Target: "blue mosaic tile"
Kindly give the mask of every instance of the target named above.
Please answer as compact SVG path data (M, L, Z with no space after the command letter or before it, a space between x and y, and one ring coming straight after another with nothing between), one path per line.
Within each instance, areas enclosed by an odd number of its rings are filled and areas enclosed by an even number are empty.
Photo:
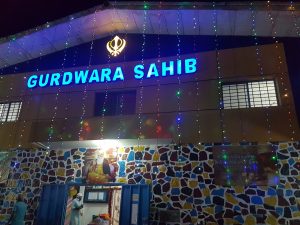
M176 177L182 177L182 172L177 171L175 174Z
M125 169L125 161L118 161L119 171L119 177L125 177L126 176Z
M164 180L170 182L171 181L171 177L168 177L168 176L164 178Z
M148 152L153 155L155 152L156 151L152 149Z
M199 185L200 189L202 189L206 188L206 185L204 183L200 183Z
M233 209L234 211L238 211L239 212L241 210L240 207L241 206L235 205Z
M127 158L127 161L134 161L134 155L135 157L134 151L130 151Z
M171 190L171 194L174 195L179 195L180 193L180 189L178 188L174 188Z
M193 203L193 197L188 197L186 200L186 202L191 203Z
M198 215L197 211L194 209L190 212L191 217L192 216L194 216L194 217Z
M79 148L79 151L85 153L86 152L86 148Z
M291 152L295 151L293 147L288 147L287 150Z
M212 195L223 197L224 195L224 189L215 189L211 192L211 196Z
M205 200L205 204L211 204L211 198L210 197L206 197Z
M27 197L29 198L33 198L34 196L35 195L31 192L29 193L27 193Z
M145 184L146 183L144 178L142 178L139 183L141 184Z
M193 179L197 178L196 174L194 173L192 173L191 178Z
M187 158L183 156L179 156L178 161L183 162L189 160Z
M9 202L8 201L4 201L3 206L4 208L8 208L9 206Z
M74 163L78 164L81 163L82 160L78 159L73 161L75 162Z
M271 187L269 187L267 193L269 196L273 196L277 195L277 193L275 189Z
M157 174L159 172L159 168L156 166L151 168L153 168L153 173Z
M236 217L235 215L233 219L237 221L241 224L244 224L244 220L242 216L241 215L237 215Z
M264 204L263 203L262 198L258 196L252 196L251 199L251 203L258 205Z
M224 207L220 205L216 205L215 208L215 214L219 213L223 211L224 211Z
M289 158L288 163L289 165L293 165L295 162L294 158Z
M275 210L278 215L283 216L283 213L284 211L282 207L276 207Z
M293 191L291 190L286 190L286 196L289 197L287 196L292 196L293 195Z
M71 152L70 154L70 151L66 151L64 154L64 159L67 160L70 156Z
M294 212L299 211L298 206L297 205L293 205L291 206L290 207L291 211Z

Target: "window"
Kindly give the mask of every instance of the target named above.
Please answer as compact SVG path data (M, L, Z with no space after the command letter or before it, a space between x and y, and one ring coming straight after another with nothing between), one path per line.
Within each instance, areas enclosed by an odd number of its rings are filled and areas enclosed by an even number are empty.
M0 122L6 122L17 121L19 117L20 112L22 104L22 102L11 102L9 103L0 103Z
M277 100L275 84L273 80L266 81L261 81L241 83L237 83L225 84L222 86L223 98L223 108L225 109L244 108L263 107L278 106L278 102Z
M95 106L95 114L96 116L100 116L104 114L106 116L122 115L126 115L135 114L136 108L136 91L124 91L120 92L108 92L106 97L106 93L96 93Z

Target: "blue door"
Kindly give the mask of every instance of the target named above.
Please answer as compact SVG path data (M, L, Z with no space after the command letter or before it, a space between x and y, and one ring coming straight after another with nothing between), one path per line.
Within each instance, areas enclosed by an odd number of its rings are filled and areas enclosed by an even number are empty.
M148 225L149 216L150 198L150 189L149 185L123 185L122 188L121 206L120 213L120 225Z
M57 184L55 185L44 185L43 188L40 199L38 211L37 218L35 222L36 225L63 225L65 216L67 197L67 185L61 185Z

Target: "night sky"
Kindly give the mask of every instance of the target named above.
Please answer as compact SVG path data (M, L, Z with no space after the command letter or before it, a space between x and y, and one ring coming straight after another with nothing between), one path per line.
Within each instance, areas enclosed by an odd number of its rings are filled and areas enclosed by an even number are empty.
M0 38L15 34L35 27L64 17L73 14L102 4L108 6L109 4L107 0L1 0L0 11ZM181 0L168 0L162 2L184 2ZM232 2L234 1L219 0L215 0L215 2ZM110 2L123 2L126 0L113 0ZM290 1L287 0L283 1L274 1L274 0L270 2L285 2L289 3ZM151 1L144 1L147 2L161 2L158 0L153 0ZM190 0L190 2L201 2L198 0ZM300 2L300 0L294 0L293 3ZM211 1L200 1L203 2L213 2ZM239 2L245 2L243 1L236 1Z

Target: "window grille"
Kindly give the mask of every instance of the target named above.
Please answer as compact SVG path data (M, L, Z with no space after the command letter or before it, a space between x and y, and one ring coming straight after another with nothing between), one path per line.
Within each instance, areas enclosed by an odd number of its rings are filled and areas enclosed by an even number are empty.
M278 102L276 92L275 82L272 79L267 81L259 81L251 82L237 83L225 84L222 86L223 100L223 108L225 109L246 108L263 107L278 106Z
M0 122L8 122L17 121L19 117L20 112L21 110L22 102L11 102L9 103L0 103Z

